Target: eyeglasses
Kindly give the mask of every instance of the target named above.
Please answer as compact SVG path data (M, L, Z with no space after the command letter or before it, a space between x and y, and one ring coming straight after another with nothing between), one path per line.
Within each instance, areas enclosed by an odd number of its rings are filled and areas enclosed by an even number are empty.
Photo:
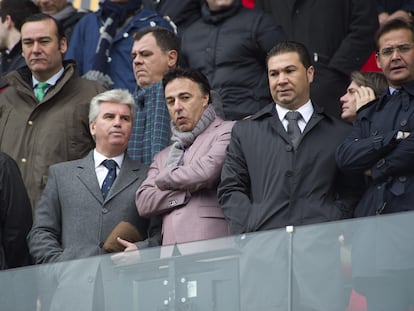
M414 46L412 45L406 44L402 44L404 45L401 45L394 47L385 48L378 52L377 54L378 54L384 57L389 57L394 54L395 50L396 51L400 54L404 54L409 52L410 51L411 51Z

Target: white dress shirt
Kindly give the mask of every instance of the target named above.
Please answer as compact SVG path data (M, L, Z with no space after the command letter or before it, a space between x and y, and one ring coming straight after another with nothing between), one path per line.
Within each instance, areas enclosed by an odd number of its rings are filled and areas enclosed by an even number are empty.
M116 172L118 177L118 175L123 162L124 156L124 154L111 158L108 158L96 151L96 147L94 150L94 157L95 169L99 185L100 189L101 188L104 180L108 172L108 170L102 163L103 161L107 159L111 159L115 161L117 163L117 167Z
M298 121L298 125L302 133L306 125L310 119L314 111L313 105L312 104L310 100L309 101L296 110L297 111L301 114L302 118L301 117ZM279 118L283 125L287 132L288 120L285 119L287 112L291 111L277 104L276 103L276 108Z

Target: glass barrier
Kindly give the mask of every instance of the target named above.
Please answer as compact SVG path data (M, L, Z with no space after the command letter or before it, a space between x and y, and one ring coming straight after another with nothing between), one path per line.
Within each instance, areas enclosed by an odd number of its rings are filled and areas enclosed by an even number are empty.
M0 310L5 311L85 310L184 311L276 311L318 311L413 310L414 296L414 212L396 214L281 229L224 238L101 256L52 264L39 265L0 272Z

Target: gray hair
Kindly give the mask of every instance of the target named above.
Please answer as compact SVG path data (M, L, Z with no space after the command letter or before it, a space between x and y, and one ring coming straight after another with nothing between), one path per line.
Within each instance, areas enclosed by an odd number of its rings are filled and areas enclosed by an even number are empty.
M135 101L132 95L128 90L120 89L114 89L112 90L106 91L97 95L91 99L89 111L89 123L95 122L99 113L100 109L100 104L104 102L108 102L115 103L124 104L129 106L131 113L132 121L135 117L136 107Z

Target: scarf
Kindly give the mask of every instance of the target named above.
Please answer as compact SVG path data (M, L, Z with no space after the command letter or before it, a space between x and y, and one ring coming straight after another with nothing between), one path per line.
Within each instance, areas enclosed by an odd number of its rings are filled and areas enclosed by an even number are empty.
M67 18L73 14L77 12L76 11L72 5L71 3L68 3L64 9L60 11L55 14L52 15L55 19L59 21L63 20Z
M175 125L171 121L171 126L172 136L171 141L172 143L170 151L166 160L166 167L171 167L178 166L183 164L183 158L184 152L188 147L192 145L194 141L205 129L209 127L214 120L216 116L213 106L209 105L205 110L196 125L192 131L184 132L179 131Z
M113 81L107 73L108 62L108 58L110 54L110 46L116 34L117 28L121 27L130 15L132 15L141 8L141 1L135 0L130 0L126 3L117 3L109 0L105 0L101 5L100 11L101 17L104 22L103 26L101 28L100 34L91 70L86 73L83 77L92 80L96 80L108 88L111 88Z

